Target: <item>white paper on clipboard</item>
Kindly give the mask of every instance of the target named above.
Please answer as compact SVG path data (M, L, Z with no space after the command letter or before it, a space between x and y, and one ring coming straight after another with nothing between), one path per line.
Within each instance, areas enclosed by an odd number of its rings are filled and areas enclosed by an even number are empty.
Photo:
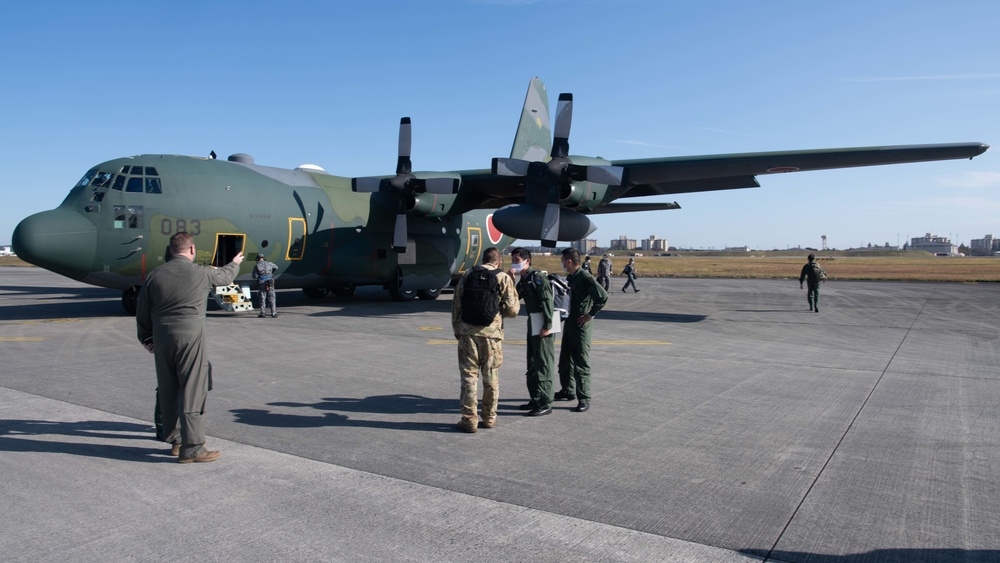
M532 337L539 335L544 323L544 319L541 312L529 313ZM550 332L552 334L562 332L562 324L558 309L554 311L552 322L552 328Z

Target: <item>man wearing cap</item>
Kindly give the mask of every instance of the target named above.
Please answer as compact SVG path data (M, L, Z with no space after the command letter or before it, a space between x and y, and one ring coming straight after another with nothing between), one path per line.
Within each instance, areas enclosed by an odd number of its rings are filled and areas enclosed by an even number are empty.
M276 296L274 288L274 280L273 275L277 268L276 264L266 261L264 254L258 254L256 258L256 264L252 272L253 279L257 280L259 285L259 305L260 311L258 316L261 318L265 317L266 304L269 304L272 318L277 317L276 304Z

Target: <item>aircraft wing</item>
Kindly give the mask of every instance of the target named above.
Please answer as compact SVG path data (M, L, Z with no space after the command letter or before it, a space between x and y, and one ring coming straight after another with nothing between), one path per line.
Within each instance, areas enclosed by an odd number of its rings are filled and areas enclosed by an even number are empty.
M969 158L982 154L990 147L982 143L947 144L910 145L728 154L611 161L610 165L625 168L627 181L623 187L608 189L615 194L603 203L584 212L595 213L626 212L640 210L629 206L611 204L610 199L665 195L761 187L756 176L782 173ZM457 195L456 209L495 208L526 201L525 178L497 175L488 170L467 170L457 172L462 178L462 186Z
M627 169L628 184L622 197L631 197L685 193L754 187L760 186L755 176L780 173L969 158L979 155L989 149L988 145L981 143L944 144L868 147L677 157L653 159L611 161L612 165Z

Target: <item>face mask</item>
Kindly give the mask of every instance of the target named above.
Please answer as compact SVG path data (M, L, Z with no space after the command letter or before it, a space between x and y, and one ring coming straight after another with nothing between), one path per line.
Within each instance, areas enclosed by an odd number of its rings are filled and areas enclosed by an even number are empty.
M568 269L565 262L563 262L562 264L561 262L561 266L563 270L563 271L568 273Z
M523 270L525 268L526 264L527 263L521 262L517 263L512 263L511 268L511 270L515 272L519 272Z

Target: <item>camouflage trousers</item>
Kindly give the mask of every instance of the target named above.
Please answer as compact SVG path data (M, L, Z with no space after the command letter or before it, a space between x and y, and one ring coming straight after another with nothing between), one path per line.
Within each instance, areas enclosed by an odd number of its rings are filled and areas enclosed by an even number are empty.
M458 358L461 381L461 390L460 401L463 420L469 420L474 425L478 422L477 403L478 380L481 372L483 386L482 409L482 419L489 424L495 422L499 393L499 369L503 361L502 340L478 336L459 335L458 340Z

